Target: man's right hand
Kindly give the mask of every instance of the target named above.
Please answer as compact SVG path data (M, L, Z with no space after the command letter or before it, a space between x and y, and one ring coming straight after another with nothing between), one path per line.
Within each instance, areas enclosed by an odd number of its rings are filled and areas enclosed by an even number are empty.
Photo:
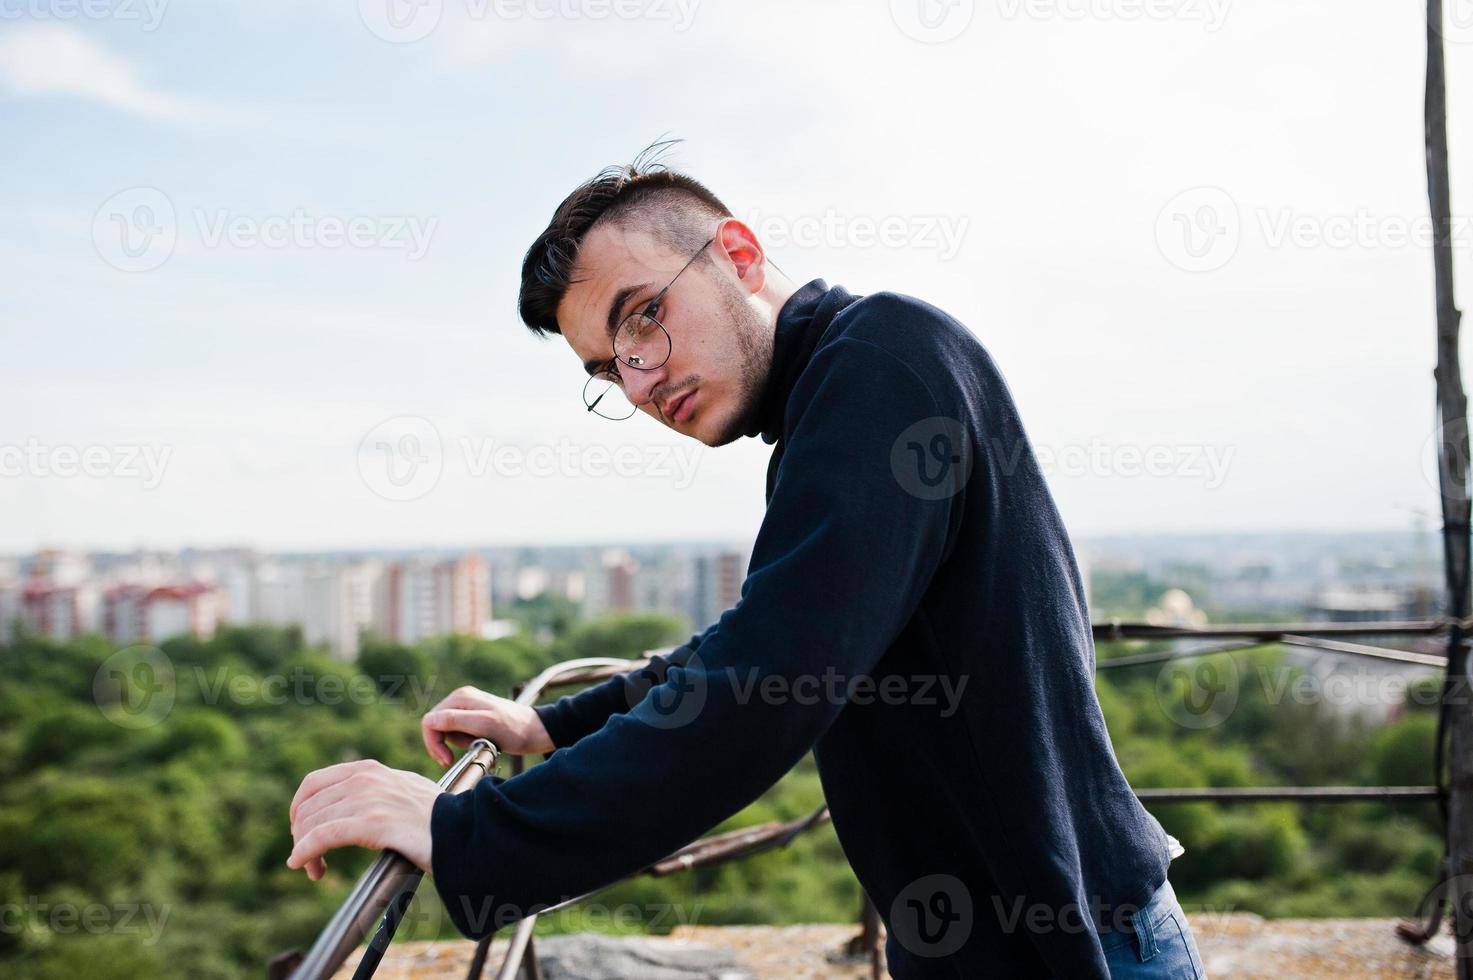
M431 757L448 767L454 758L447 744L463 748L476 738L483 737L493 742L500 751L516 755L550 753L555 747L534 708L466 686L457 689L426 713L421 723L423 741Z

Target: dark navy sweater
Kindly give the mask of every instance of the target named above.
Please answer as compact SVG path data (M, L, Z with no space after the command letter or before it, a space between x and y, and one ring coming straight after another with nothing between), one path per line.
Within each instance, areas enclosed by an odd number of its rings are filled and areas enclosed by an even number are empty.
M814 279L787 300L777 319L772 367L750 432L774 445L767 480L767 507L738 603L699 636L640 671L537 708L558 750L522 775L483 779L473 790L437 799L432 818L434 882L454 923L473 938L553 903L600 887L662 859L748 805L812 749L839 841L854 871L886 922L889 969L895 977L1108 977L1099 934L1121 926L1166 878L1169 848L1162 828L1139 804L1118 767L1093 689L1094 654L1082 584L1072 547L1002 376L978 339L951 317L918 299L890 293L858 297Z

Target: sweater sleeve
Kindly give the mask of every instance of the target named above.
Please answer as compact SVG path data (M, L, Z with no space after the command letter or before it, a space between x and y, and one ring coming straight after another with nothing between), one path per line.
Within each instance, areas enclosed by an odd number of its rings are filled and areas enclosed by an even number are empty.
M847 337L818 348L787 400L788 433L739 603L727 611L682 664L670 664L665 678L628 711L611 714L603 727L508 781L483 780L468 792L440 795L432 808L432 874L447 912L461 933L475 939L560 901L604 887L669 855L751 803L799 761L830 726L848 700L823 678L864 679L914 614L947 547L958 500L926 491L903 466L916 432L946 422L922 376L887 349Z
M572 695L563 696L555 702L534 707L556 749L571 745L602 727L612 715L625 712L638 702L651 687L663 683L670 665L684 665L713 627L704 633L693 635L687 643L669 652L652 656L648 665L636 670L617 675Z

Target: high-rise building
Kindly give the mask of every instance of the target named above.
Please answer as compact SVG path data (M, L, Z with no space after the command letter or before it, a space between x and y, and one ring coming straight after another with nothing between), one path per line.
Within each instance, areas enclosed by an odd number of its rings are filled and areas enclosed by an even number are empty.
M730 550L697 556L694 562L691 607L692 626L699 631L717 622L724 611L736 605L741 596L741 587L745 579L746 556L737 551Z
M660 613L686 619L691 616L693 601L693 562L687 555L666 553L655 560L641 563L636 580L636 608L641 611Z
M374 626L374 605L384 571L380 562L364 561L345 564L327 564L308 569L304 575L303 636L308 643L326 645L339 659L352 660L358 656L361 632Z
M29 576L20 587L15 618L28 631L56 640L70 639L96 628L98 591L89 581L92 566L86 556L61 550L46 550L36 554L29 563Z
M26 631L57 640L73 639L84 631L82 589L75 585L55 585L45 581L31 580L20 589L19 619Z
M254 574L253 621L269 625L284 626L300 624L305 620L305 569L300 563L268 561L257 566Z
M143 600L143 638L154 644L169 638L186 635L203 640L212 639L219 624L224 604L223 596L218 589L204 583L193 582L180 585L164 586L150 590Z
M56 586L78 586L92 575L92 564L85 555L57 549L47 549L37 553L31 561L30 574L31 580L45 583Z
M0 645L14 642L16 629L19 624L21 615L20 602L21 587L18 582L8 579L0 582Z
M150 587L128 583L110 587L103 593L102 608L102 632L116 646L126 646L142 639L144 632L143 599Z
M156 586L122 585L111 588L103 595L102 630L111 641L119 646L142 642L156 644L175 637L188 636L203 640L213 638L225 610L225 598L220 590L206 583L190 582L181 584Z
M490 582L486 563L477 555L467 555L459 559L436 562L425 560L397 562L389 566L383 578L379 626L386 637L396 642L410 644L431 636L450 634L483 636L491 619Z
M636 581L641 565L623 549L606 549L599 553L587 571L581 613L585 618L594 618L612 613L633 611L637 608L636 593Z

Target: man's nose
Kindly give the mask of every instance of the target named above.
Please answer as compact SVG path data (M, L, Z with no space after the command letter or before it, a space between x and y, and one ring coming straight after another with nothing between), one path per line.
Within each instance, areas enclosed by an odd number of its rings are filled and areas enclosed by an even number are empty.
M621 375L624 381L626 397L638 408L643 408L651 399L654 390L667 380L668 373L665 367L648 370L639 370L624 364L621 368Z

